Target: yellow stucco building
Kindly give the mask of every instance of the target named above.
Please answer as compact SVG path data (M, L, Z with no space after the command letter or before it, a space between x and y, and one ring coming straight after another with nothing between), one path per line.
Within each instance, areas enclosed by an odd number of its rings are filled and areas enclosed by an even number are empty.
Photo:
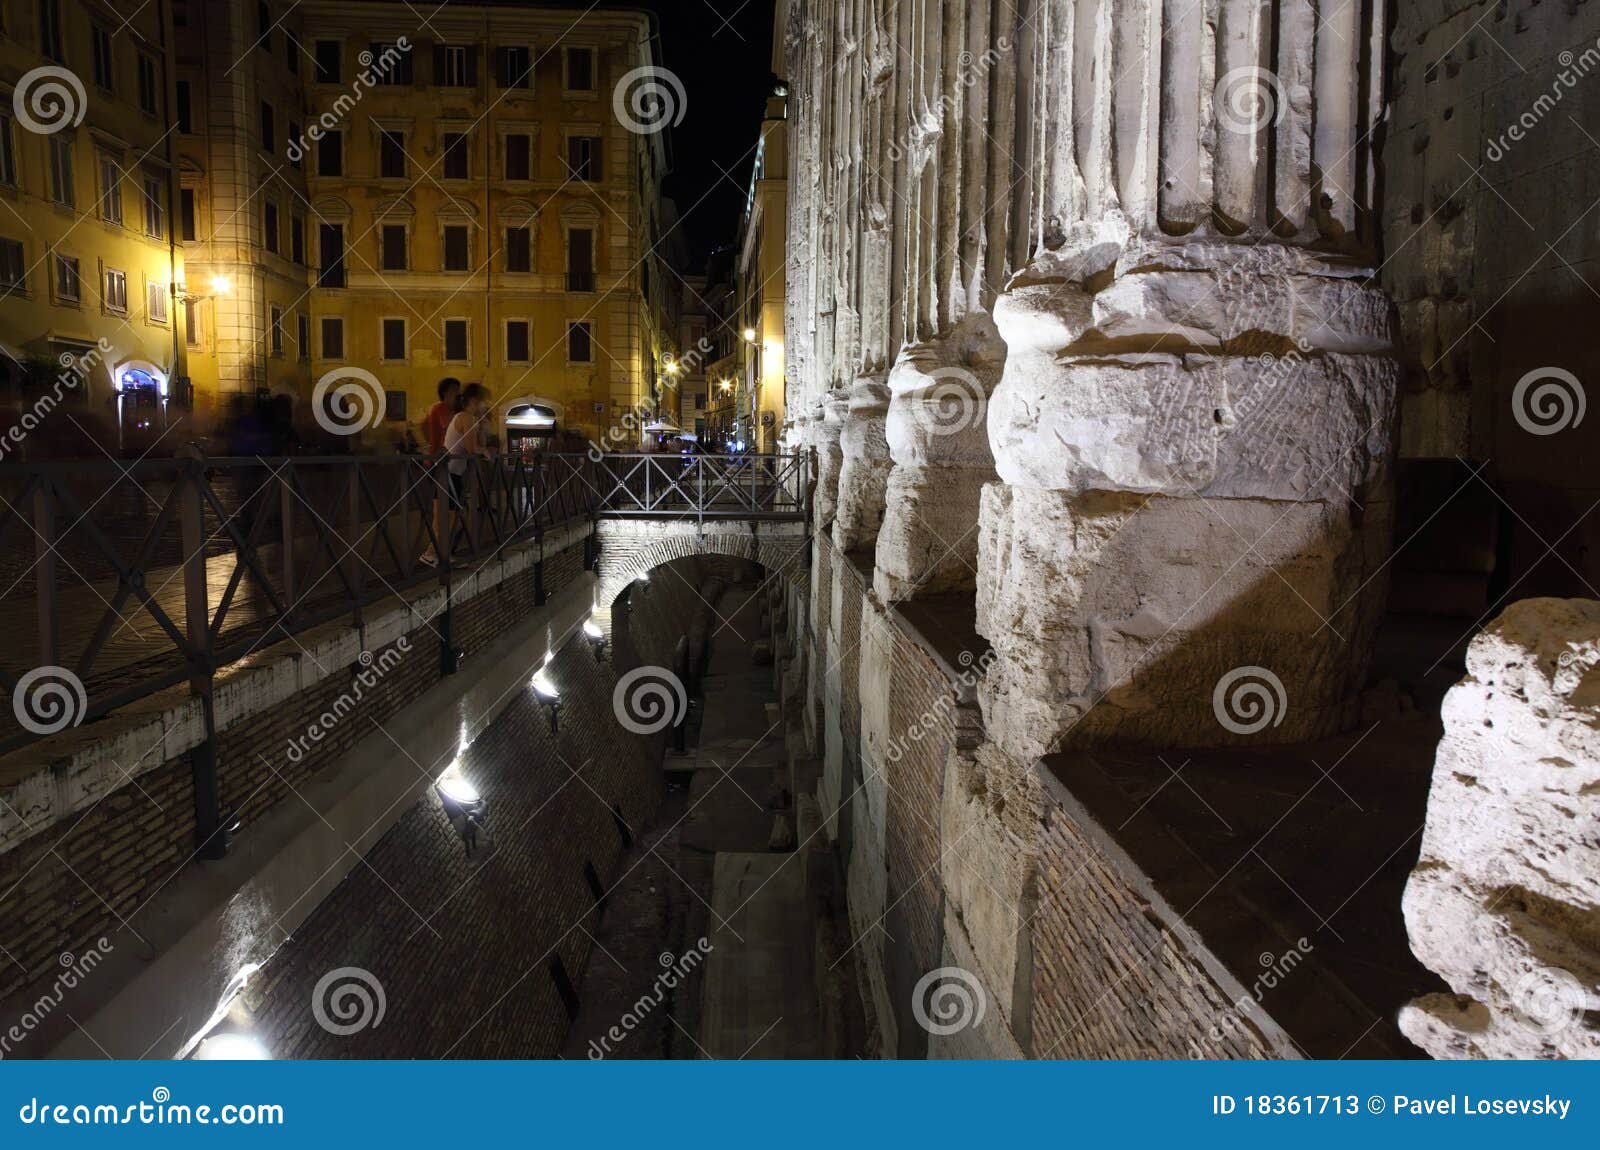
M637 445L637 428L679 400L661 366L677 352L676 301L659 253L669 130L684 97L674 77L660 69L652 18L640 12L455 4L421 13L406 2L186 0L143 7L127 22L91 0L0 0L0 90L9 111L28 72L49 66L81 85L80 122L46 133L3 118L8 148L0 190L0 245L0 271L17 274L0 289L0 344L19 362L111 340L117 362L91 383L89 402L117 407L118 363L138 361L159 378L167 419L185 414L196 435L269 396L289 396L302 438L319 438L317 382L354 372L375 381L373 418L345 442L380 451L423 437L421 422L444 375L489 386L503 415L516 400L541 401L571 430L617 447ZM62 259L76 260L80 289L72 298L67 270L56 273ZM64 194L51 183L65 164L75 185ZM116 172L121 216L103 189ZM656 103L633 97L649 84Z

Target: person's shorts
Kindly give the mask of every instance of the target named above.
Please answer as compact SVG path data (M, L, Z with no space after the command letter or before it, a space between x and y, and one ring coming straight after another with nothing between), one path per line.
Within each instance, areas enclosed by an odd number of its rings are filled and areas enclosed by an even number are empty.
M467 477L465 473L461 474L449 472L451 504L456 511L465 509L467 492L466 483Z

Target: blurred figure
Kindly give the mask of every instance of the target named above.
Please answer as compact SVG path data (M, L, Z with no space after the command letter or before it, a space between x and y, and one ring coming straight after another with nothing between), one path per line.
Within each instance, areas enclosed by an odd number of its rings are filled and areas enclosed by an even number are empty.
M461 382L453 377L445 377L437 386L438 401L431 407L424 420L424 426L428 442L428 454L432 460L437 460L444 454L446 433L451 422L461 407ZM430 473L436 484L441 485L434 495L434 535L437 540L444 540L448 519L448 510L445 502L442 478L437 467ZM420 558L421 562L430 566L438 564L438 557L434 546L430 545Z

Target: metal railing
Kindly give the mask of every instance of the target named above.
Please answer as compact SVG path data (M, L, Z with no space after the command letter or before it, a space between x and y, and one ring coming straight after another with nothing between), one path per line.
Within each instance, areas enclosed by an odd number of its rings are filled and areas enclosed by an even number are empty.
M0 617L7 639L0 647L0 682L14 706L0 708L0 752L50 734L49 723L24 723L18 683L41 668L66 671L78 692L74 723L92 720L158 691L187 682L209 702L214 672L282 640L344 617L359 626L372 605L431 582L449 589L458 575L564 524L603 517L805 519L809 470L803 457L548 454L473 461L454 500L442 460L413 456L168 459L123 464L108 460L0 465ZM448 617L437 628L449 648Z

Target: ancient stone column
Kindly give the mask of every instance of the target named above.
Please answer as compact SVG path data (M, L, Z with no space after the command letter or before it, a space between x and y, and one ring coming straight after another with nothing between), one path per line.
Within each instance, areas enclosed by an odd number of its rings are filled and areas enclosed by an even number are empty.
M999 656L982 689L989 736L1021 763L1065 745L1120 743L1169 746L1312 738L1338 729L1362 680L1389 541L1391 437L1399 370L1391 351L1391 309L1373 281L1372 132L1379 118L1383 5L1314 5L1307 0L1225 0L1209 5L1164 5L1154 0L1049 0L1020 47L1018 130L1029 141L1025 182L1031 258L994 306L1008 358L987 419L999 480L983 493L977 624Z
M841 461L838 485L838 499L833 528L834 541L845 552L871 547L876 540L883 518L887 483L891 465L885 431L890 395L888 386L880 378L865 376L858 379L849 392L848 404L840 435Z
M1437 756L1419 860L1405 891L1404 911L1413 953L1446 980L1454 994L1429 994L1401 1011L1400 1028L1434 1058L1600 1058L1600 941L1593 928L1600 903L1600 843L1593 832L1600 815L1600 601L1533 599L1514 603L1470 645L1466 678L1447 694L1443 709L1445 732Z

